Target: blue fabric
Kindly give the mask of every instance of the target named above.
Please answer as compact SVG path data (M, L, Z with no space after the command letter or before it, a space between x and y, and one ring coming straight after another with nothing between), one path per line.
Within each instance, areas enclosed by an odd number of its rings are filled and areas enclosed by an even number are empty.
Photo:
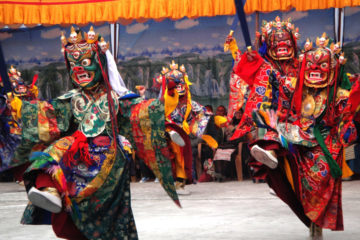
M267 46L266 42L264 42L259 49L259 53L263 58L266 54L267 50Z
M128 99L137 98L141 96L139 95L134 93L130 93L125 95L121 97L120 96L120 100Z
M0 158L2 163L0 167L0 172L4 171L12 167L12 166L11 162L14 156L15 149L19 146L21 140L21 136L19 135L13 134L3 135L0 131Z
M236 11L240 22L243 35L246 45L247 46L251 46L251 40L248 27L244 10L244 5L246 1L236 0L235 1Z
M345 142L348 142L349 136L350 138L351 130L352 129L348 129L344 135L343 139L344 139Z

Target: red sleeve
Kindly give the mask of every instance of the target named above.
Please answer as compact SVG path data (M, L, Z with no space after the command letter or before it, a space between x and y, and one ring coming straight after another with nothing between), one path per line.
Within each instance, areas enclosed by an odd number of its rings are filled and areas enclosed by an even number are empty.
M252 54L255 54L254 59L251 61L248 60L248 52L246 52L242 55L240 60L236 67L234 68L235 74L239 75L249 86L252 86L255 77L257 72L258 72L261 65L263 64L264 60L256 51L253 51Z

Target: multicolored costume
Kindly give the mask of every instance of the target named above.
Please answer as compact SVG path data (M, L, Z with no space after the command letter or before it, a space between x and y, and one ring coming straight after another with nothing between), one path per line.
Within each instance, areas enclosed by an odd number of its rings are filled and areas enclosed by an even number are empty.
M281 163L277 170L269 175L269 185L274 189L278 196L291 206L295 212L305 224L313 223L320 228L328 228L334 230L343 230L343 225L341 199L341 180L343 157L343 147L356 138L356 130L352 120L359 102L355 97L359 90L357 83L349 94L351 86L343 69L344 60L343 55L337 55L340 51L339 46L333 43L330 49L326 47L329 40L324 35L317 40L318 49L311 49L311 44L307 43L304 55L300 57L302 64L296 81L292 84L295 88L288 88L291 98L288 102L283 101L276 110L259 110L255 118L258 126L261 130L257 142L253 143L251 153L258 161L266 163L267 159L272 158L268 151L273 151L277 160ZM295 200L291 200L292 195L288 193L292 190L295 194L297 200L302 204L296 208L292 205Z
M226 40L224 47L225 52L230 49L235 61L230 81L230 96L229 103L228 120L232 119L234 113L241 108L244 108L244 114L234 133L232 140L239 138L243 136L254 129L255 125L252 116L253 110L262 108L262 102L270 102L273 106L278 104L281 105L290 99L288 88L293 88L292 82L292 78L297 77L298 62L297 57L297 40L299 37L298 29L291 23L291 19L281 22L278 16L275 21L267 22L263 20L262 33L257 33L257 41L260 47L259 52L261 56L254 51L251 54L248 50L243 54L238 49L236 42L231 33Z
M189 87L191 84L188 79L185 68L182 64L179 69L178 64L173 61L170 65L170 70L164 67L161 73L157 79L157 82L161 83L161 98L163 98L165 102L165 109L166 127L168 132L174 130L180 133L185 132L181 136L185 142L185 146L178 146L175 142L171 142L171 149L174 154L173 171L177 181L176 185L178 190L185 187L185 181L192 183L192 167L193 163L192 152L189 135L191 134L199 138L203 137L205 131L211 115L207 114L205 108L191 99L191 95ZM212 138L209 135L208 138Z
M244 108L244 113L240 122L237 126L231 140L237 139L243 136L249 132L252 132L252 138L258 138L263 135L263 128L258 128L253 116L268 109L284 109L286 117L286 110L291 106L287 104L291 98L291 93L295 88L298 62L297 55L298 54L297 41L300 36L297 28L291 23L291 19L282 22L278 16L274 21L263 21L262 25L261 32L256 34L256 41L259 46L259 52L261 56L256 51L247 51L241 54L231 33L228 37L224 45L224 51L230 49L234 58L236 58L230 83L232 89L230 97L228 117L229 119L237 109L233 104L238 107ZM283 172L279 168L270 172L259 161L251 161L249 163L254 170L254 178L265 179L270 182L269 178L274 178L274 181L281 182L285 187L278 186L287 190L287 181L278 181L279 177L283 176ZM306 225L311 224L309 220L303 213L301 205L293 191L288 191L285 198L281 197Z
M21 110L22 102L37 99L38 95L38 90L35 84L37 79L37 75L34 76L33 83L30 85L26 85L21 77L21 73L16 70L12 65L8 72L9 79L11 84L12 91L5 96L2 96L0 118L1 116L0 130L2 133L0 136L0 172L12 168L16 172L15 177L18 181L22 180L22 174L28 165L28 163L20 163L12 161L14 156L15 151L20 142L22 129L21 116ZM20 174L17 174L18 170Z
M260 45L259 53L264 54L268 63L264 62L258 54L252 54L248 52L242 55L239 64L235 66L236 72L240 77L255 85L250 91L248 99L255 105L246 104L245 109L248 120L242 121L238 128L238 134L234 134L233 139L241 136L243 131L256 123L257 131L256 141L251 144L251 153L258 162L266 164L270 168L260 165L259 172L264 169L268 184L275 190L278 197L284 201L307 226L313 226L335 230L343 230L341 199L341 175L343 160L343 147L355 139L356 131L353 122L360 101L357 97L359 90L359 83L355 83L350 92L351 85L343 68L345 61L343 54L339 55L340 51L339 44L332 44L329 49L326 34L316 40L318 48L313 49L310 40L306 42L304 52L299 57L299 61L295 59L296 53L288 48L293 41L296 50L296 39L299 35L292 25L290 21L282 22L277 18L276 22L264 23L262 30L262 34L258 34ZM280 56L286 53L285 60Z
M58 237L73 239L138 239L130 202L129 165L130 158L121 140L126 137L140 157L153 171L170 197L179 205L171 170L170 155L165 136L165 118L163 102L157 99L144 100L137 95L127 90L117 70L115 62L108 49L108 44L91 28L87 34L73 29L69 38L61 37L66 64L75 89L51 101L32 101L23 103L22 112L23 129L22 143L15 156L18 160L28 158L33 144L44 143L49 146L41 152L32 152L30 159L32 164L23 175L30 202L23 215L22 224L36 224L49 223L49 211L53 212L51 216L51 224ZM61 200L58 204L55 196L53 203L46 208L41 201L45 196L56 195L57 191L61 196Z

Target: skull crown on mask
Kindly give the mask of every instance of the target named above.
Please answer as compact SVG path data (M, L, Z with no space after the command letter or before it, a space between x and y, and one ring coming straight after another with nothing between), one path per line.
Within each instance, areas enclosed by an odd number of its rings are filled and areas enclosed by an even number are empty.
M108 49L109 44L105 42L103 38L101 38L95 32L92 26L87 34L80 31L76 31L72 26L70 36L67 40L62 33L61 39L63 46L63 51L65 51L65 59L69 67L69 73L73 82L77 88L78 87L86 89L90 89L96 87L99 83L103 81L103 78L101 69L106 69L106 58L105 53ZM82 38L84 34L85 38Z

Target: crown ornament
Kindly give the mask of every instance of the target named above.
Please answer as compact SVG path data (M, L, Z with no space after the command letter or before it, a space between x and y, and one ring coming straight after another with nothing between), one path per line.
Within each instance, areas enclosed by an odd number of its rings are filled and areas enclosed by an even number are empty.
M307 39L304 46L304 50L307 51L311 50L313 48L313 44L309 39L308 37Z
M87 33L83 33L85 34L85 38L88 43L95 43L93 42L98 41L99 37L99 34L97 33L95 33L93 26L91 26L89 31Z
M341 51L340 42L336 43L331 43L330 47L331 51L335 54L339 54Z
M183 79L186 75L187 77L186 69L184 65L179 66L173 59L169 65L169 68L163 66L160 74L156 80L160 80L164 75L165 78L174 79Z
M62 44L62 51L83 51L87 49L97 50L96 49L97 45L104 54L109 48L109 42L105 42L104 38L100 37L98 33L96 33L93 27L94 26L91 26L88 32L83 32L79 30L75 30L75 29L72 25L70 35L67 39L62 31L60 39ZM84 39L83 37L84 34Z
M339 57L339 62L342 66L343 65L347 62L347 60L344 56L344 53L343 51Z
M267 22L266 20L263 20L261 30L261 34L257 35L261 35L261 39L263 43L269 36L269 35L276 32L287 31L292 34L295 39L299 39L300 38L299 29L295 27L293 23L292 22L291 17L284 21L281 21L280 17L278 15L275 19L275 21L271 21Z
M10 68L8 71L8 75L10 79L14 79L18 80L21 76L21 73L18 71L17 70L12 64Z
M344 56L344 51L343 53L340 44L340 42L335 43L331 43L330 47L328 47L329 42L330 40L325 32L320 36L322 37L316 37L316 46L318 47L316 50L313 47L313 45L308 38L304 46L304 51L306 52L312 50L314 50L317 52L315 54L319 55L321 54L321 50L319 49L326 49L331 55L331 59L332 66L335 66L337 61L338 61L339 64L344 65L347 61L347 60ZM336 61L337 58L338 60Z
M319 47L324 48L328 45L329 41L327 34L324 32L320 38L318 36L316 39L316 45Z

